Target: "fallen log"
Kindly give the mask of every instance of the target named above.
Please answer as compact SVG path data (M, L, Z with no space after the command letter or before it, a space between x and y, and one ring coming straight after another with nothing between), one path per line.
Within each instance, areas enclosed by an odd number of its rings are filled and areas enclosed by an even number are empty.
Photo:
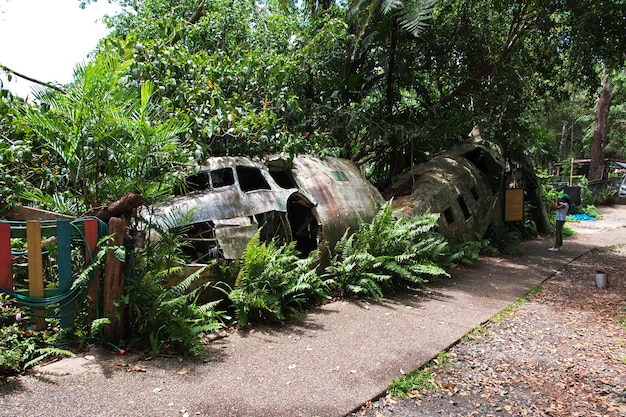
M84 216L93 216L98 218L107 223L113 217L119 217L124 218L132 215L135 209L136 209L142 205L144 201L143 197L138 193L130 193L107 205L94 208L83 215Z
M20 221L37 220L73 220L73 217L37 208L20 205L14 209L5 212L1 217ZM0 211L4 209L3 207Z

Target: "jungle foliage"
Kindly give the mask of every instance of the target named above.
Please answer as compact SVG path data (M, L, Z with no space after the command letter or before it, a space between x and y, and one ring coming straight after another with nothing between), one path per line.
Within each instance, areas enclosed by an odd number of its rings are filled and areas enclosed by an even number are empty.
M361 222L359 229L355 233L348 230L336 245L333 257L325 275L332 284L342 293L363 295L381 299L385 292L403 283L418 285L427 282L429 277L448 276L447 272L440 266L443 262L442 255L446 252L447 244L443 236L435 231L438 215L432 214L396 219L391 209L391 203L387 202L370 223Z
M405 168L467 139L467 133L479 124L484 137L500 145L509 163L528 171L559 158L583 156L589 152L593 118L593 102L603 69L611 72L615 86L607 156L623 157L622 69L626 31L622 22L626 5L616 0L601 3L524 0L451 2L446 0L296 2L273 0L253 2L182 0L119 0L125 11L106 20L113 32L101 42L92 60L77 68L74 81L59 90L42 87L28 106L2 89L0 111L2 142L0 153L4 167L1 203L32 202L71 214L83 212L138 189L148 202L164 198L179 179L210 155L261 155L273 152L331 154L350 158L365 167L372 182L383 184Z
M624 158L624 60L626 44L626 5L623 1L499 0L347 0L343 1L117 0L125 11L106 20L112 30L85 64L77 66L73 82L58 88L40 87L28 101L16 97L0 84L0 207L28 204L76 216L137 190L148 204L164 199L209 156L312 153L350 158L363 168L370 180L383 188L393 176L447 148L466 141L473 126L480 126L483 137L500 146L510 167L519 171L518 184L526 188L534 206L528 212L528 227L538 228L537 210L541 205L541 188L535 173L558 159L589 156L593 135L594 103L602 75L610 74L614 86L606 149L608 157ZM297 313L305 303L319 301L336 291L380 297L392 283L417 283L443 273L442 263L471 261L482 244L467 243L454 252L433 232L434 216L394 221L385 210L373 222L343 236L324 278L310 275L311 259L299 259L292 246L250 245L231 298L240 323L267 317L281 318ZM223 315L199 300L190 280L167 286L185 260L180 242L165 235L138 254L124 299L137 337L149 337L154 353L176 343L189 352L200 351L195 333L221 326ZM11 70L0 65L0 72L12 76ZM440 255L456 253L456 259Z

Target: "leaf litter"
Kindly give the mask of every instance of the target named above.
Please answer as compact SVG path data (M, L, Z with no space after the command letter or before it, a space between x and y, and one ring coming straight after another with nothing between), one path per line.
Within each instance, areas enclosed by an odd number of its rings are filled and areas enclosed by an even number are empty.
M573 261L545 282L542 289L517 306L504 320L487 324L487 331L473 339L459 342L447 352L451 365L434 370L435 387L411 391L408 398L396 398L389 395L367 403L352 416L380 417L471 416L546 416L550 417L591 416L626 416L626 247L614 247L589 252ZM604 289L596 287L594 276L600 269L607 274L609 285Z

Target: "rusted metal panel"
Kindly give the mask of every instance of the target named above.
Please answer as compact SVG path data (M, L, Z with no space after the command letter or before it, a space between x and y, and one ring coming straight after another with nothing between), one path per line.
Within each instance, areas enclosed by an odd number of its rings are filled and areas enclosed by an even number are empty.
M151 207L151 218L157 222L170 216L176 212L185 213L192 213L192 222L197 222L238 218L271 211L279 211L286 212L286 203L290 195L297 191L296 189L283 189L276 184L263 164L258 161L242 157L216 157L208 159L202 171L211 172L222 169L233 169L233 184L213 188L209 185L206 189L195 191L185 195L175 197L164 203L158 204ZM236 167L247 167L256 169L262 177L269 185L270 189L256 189L245 192L242 190Z
M220 247L223 252L224 258L229 259L238 259L242 257L248 243L259 229L259 225L255 223L251 223L249 218L244 218L248 223L242 222L238 225L237 222L225 221L216 223L215 234L217 240L220 244Z
M370 222L381 206L383 199L380 193L365 177L351 160L329 157L322 159L307 155L301 155L294 158L292 173L299 189L304 190L316 201L315 213L322 228L324 240L333 245L349 227L356 231L360 219Z

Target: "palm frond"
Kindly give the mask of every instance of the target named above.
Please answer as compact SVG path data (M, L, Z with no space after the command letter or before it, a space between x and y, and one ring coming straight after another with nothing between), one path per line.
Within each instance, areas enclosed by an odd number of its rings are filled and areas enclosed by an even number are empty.
M404 7L400 13L399 20L400 26L415 37L419 37L428 26L427 22L431 19L433 10L436 0L416 0L414 1L405 1Z
M405 2L401 0L382 0L381 3L380 8L382 13L386 15L394 12L399 9L403 8Z

